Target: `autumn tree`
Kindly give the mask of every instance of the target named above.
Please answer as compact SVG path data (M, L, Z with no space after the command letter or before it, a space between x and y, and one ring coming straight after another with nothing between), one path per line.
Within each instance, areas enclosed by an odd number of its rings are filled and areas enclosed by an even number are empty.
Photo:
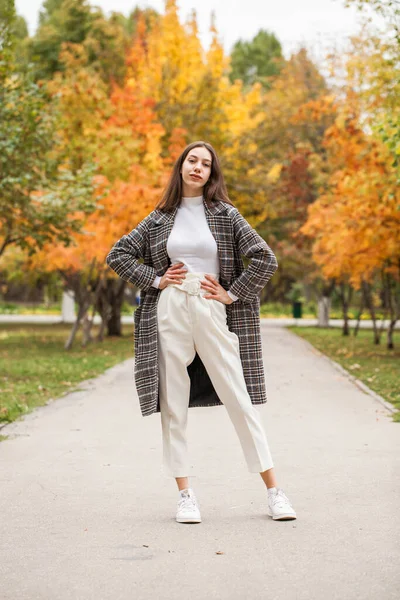
M29 41L29 55L33 65L35 79L50 79L58 71L62 70L64 65L60 55L63 44L78 44L83 46L87 54L89 62L107 85L112 80L122 83L125 73L124 55L129 43L129 33L124 25L123 19L116 13L112 13L110 17L106 18L100 8L91 6L88 0L48 0L43 6L40 16L38 29L33 37Z
M19 73L16 69L13 50L14 42L12 31L15 14L13 0L7 0L5 17L2 21L0 55L0 256L10 244L16 244L32 253L49 241L56 239L68 244L71 239L71 232L79 230L84 212L93 210L94 204L87 198L92 196L92 169L90 165L82 165L79 170L72 172L65 163L63 155L60 151L60 142L56 134L58 113L46 87L37 85L28 74Z
M102 194L96 210L86 217L83 229L74 235L73 243L67 247L61 243L48 246L27 260L30 270L40 270L46 273L57 273L64 282L65 288L73 291L78 307L78 314L65 345L66 350L71 348L78 330L83 327L83 345L94 340L91 331L94 315L97 310L103 320L96 340L102 340L106 329L109 335L121 335L121 307L126 283L111 272L105 262L105 258L114 242L138 224L154 207L161 191L160 183L166 183L141 167L133 164L128 182L116 181L111 187L105 177L100 177L98 183L98 192Z
M152 99L142 99L128 86L120 87L114 83L110 96L105 84L88 59L86 49L80 44L64 44L60 56L64 68L49 83L49 88L58 100L61 114L58 133L71 166L78 171L85 162L90 161L96 165L100 190L95 194L98 208L86 217L81 231L75 234L72 245L57 244L47 248L32 261L32 268L42 268L49 272L57 272L63 280L66 288L73 290L78 306L78 314L65 348L70 348L80 325L84 330L84 343L90 342L94 311L99 312L103 319L99 335L101 340L106 326L109 335L121 335L121 309L126 283L116 277L105 263L105 257L116 240L134 227L153 208L165 177L164 160L160 157L161 147L160 139L164 134L164 130L155 118Z
M355 5L361 11L366 8L371 8L384 18L394 32L396 37L397 43L400 44L400 2L397 0L345 0L345 6Z
M310 242L298 230L306 219L307 207L316 197L320 170L316 158L321 152L321 145L325 130L333 120L332 105L324 79L305 51L301 50L287 61L267 92L260 91L259 96L255 99L255 90L245 98L253 97L255 101L251 111L252 122L244 121L243 128L238 127L238 134L231 145L223 151L226 158L225 169L235 203L277 252L280 266L274 285L267 292L277 298L283 298L294 282L302 279L315 270L311 258Z
M374 308L371 302L370 286L377 274L399 281L400 271L400 215L397 209L400 197L395 174L388 150L381 141L365 133L360 126L360 115L357 104L357 99L352 93L342 107L334 125L326 131L325 145L332 171L326 191L309 208L309 217L301 231L313 239L313 256L326 278L334 278L343 286L346 282L356 289L363 289L365 300L369 306L374 324L374 340L379 343L379 333L375 324ZM389 329L388 347L393 347L392 333L396 318ZM390 282L387 290L393 289Z

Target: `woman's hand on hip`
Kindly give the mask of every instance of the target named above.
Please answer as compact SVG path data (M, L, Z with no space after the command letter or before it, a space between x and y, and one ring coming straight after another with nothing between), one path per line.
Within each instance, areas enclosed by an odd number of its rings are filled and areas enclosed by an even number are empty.
M184 274L187 272L187 268L182 266L185 264L181 262L182 263L177 263L170 266L161 278L159 285L159 289L164 289L170 284L182 283L184 278Z
M201 283L201 287L211 293L202 296L207 299L214 299L224 304L229 304L233 303L233 299L229 295L227 292L219 283L214 277L208 274L205 274L206 281L202 280Z

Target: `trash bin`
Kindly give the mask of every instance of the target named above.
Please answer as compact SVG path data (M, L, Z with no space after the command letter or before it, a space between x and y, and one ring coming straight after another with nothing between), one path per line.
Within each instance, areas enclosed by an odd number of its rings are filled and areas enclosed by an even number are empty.
M302 318L302 302L300 302L296 301L298 302L293 302L292 309L293 307L293 318Z

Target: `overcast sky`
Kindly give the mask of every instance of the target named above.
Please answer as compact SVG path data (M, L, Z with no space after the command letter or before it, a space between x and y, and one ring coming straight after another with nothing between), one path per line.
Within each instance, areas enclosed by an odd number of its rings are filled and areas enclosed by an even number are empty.
M208 47L210 39L208 32L211 12L215 10L217 28L227 54L237 39L249 40L262 28L274 32L282 44L284 55L288 58L291 52L296 50L303 44L310 50L315 59L321 59L326 50L336 46L338 48L342 47L349 35L356 33L359 29L360 13L353 8L344 8L344 0L270 0L178 0L181 21L185 20L190 11L195 8L197 12L201 39L204 47ZM136 5L153 7L161 13L164 9L164 0L143 0L136 2L132 0L93 0L91 4L100 6L106 14L112 11L117 11L127 15ZM43 0L16 0L17 12L25 17L31 34L36 30L39 9ZM374 22L379 23L376 17Z

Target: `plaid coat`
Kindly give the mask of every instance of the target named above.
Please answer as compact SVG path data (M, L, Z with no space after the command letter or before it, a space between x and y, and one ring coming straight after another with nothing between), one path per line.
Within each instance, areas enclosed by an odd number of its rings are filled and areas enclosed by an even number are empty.
M268 245L243 217L236 207L220 201L214 201L209 205L204 201L205 214L210 230L216 241L220 264L220 283L224 289L229 290L239 299L226 306L228 328L238 336L244 376L252 404L262 404L267 402L262 352L259 308L261 291L278 267L276 257ZM162 276L171 264L166 247L168 238L172 229L177 207L170 213L155 209L139 223L137 227L117 241L106 257L107 264L123 279L136 285L140 290L140 303L134 313L134 352L135 356L134 377L142 415L146 416L160 411L158 388L157 301L161 290L151 286L156 275ZM222 405L200 358L196 352L195 360L187 367L191 382L189 407ZM241 255L251 259L249 265L245 268Z

